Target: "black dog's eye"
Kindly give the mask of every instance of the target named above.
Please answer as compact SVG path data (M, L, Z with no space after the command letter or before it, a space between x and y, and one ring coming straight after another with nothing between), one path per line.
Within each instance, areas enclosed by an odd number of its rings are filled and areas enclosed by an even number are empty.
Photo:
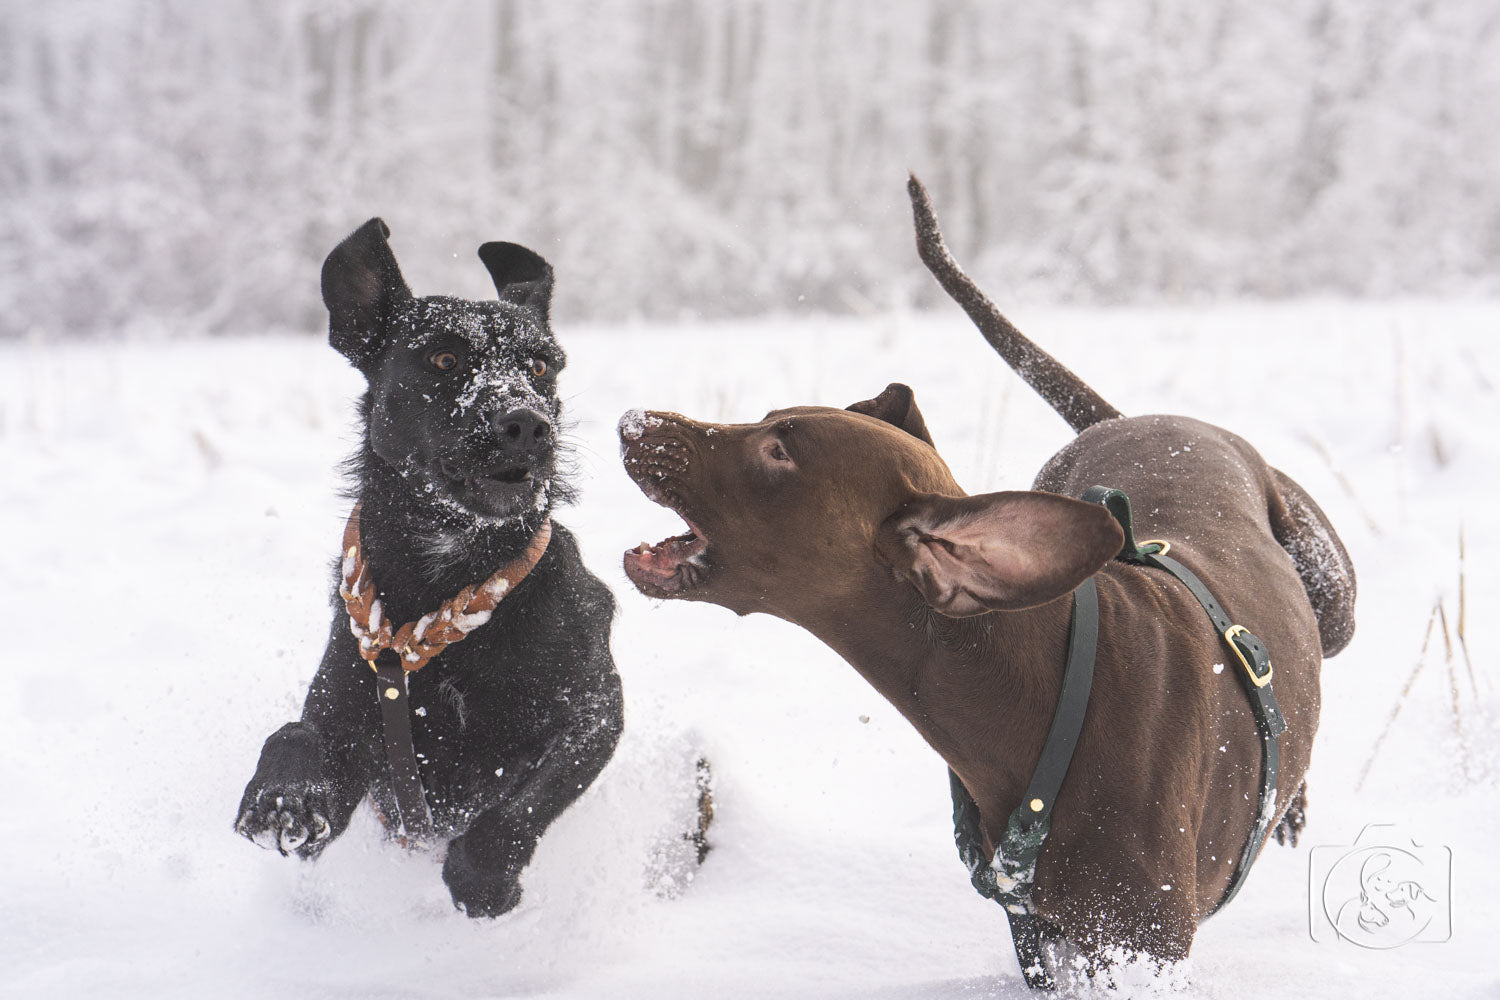
M531 360L531 372L534 376L539 378L546 375L549 369L545 360L537 358Z
M429 354L426 359L429 366L438 371L445 372L450 371L458 365L458 358L452 350L436 350Z

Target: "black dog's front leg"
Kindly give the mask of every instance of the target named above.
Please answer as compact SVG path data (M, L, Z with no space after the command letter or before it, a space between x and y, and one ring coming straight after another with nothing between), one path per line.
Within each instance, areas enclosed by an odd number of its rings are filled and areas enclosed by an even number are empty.
M515 907L521 901L520 875L532 857L538 841L549 825L592 783L609 760L622 728L622 718L617 706L585 722L586 733L565 733L554 739L505 801L482 812L466 832L449 843L442 874L456 905L471 917L498 916Z
M322 741L317 729L305 722L293 722L285 725L266 741L255 773L243 793L235 828L237 832L263 847L306 858L316 856L335 834L330 802L333 798L322 762Z
M367 744L355 735L361 725L368 728L375 703L372 673L360 664L351 644L336 635L310 688L301 721L288 723L269 737L263 747L257 768L243 794L235 825L235 831L263 847L307 859L316 857L328 843L342 833L367 790L373 764Z

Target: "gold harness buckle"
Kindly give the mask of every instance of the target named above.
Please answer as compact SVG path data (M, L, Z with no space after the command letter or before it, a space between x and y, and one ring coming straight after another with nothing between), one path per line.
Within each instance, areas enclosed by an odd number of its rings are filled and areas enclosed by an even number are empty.
M1233 625L1222 634L1231 649L1235 654L1254 686L1263 687L1272 682L1273 670L1269 661L1264 675L1257 674L1252 663L1245 656L1239 647L1234 641L1234 637L1241 634L1250 634L1243 625Z

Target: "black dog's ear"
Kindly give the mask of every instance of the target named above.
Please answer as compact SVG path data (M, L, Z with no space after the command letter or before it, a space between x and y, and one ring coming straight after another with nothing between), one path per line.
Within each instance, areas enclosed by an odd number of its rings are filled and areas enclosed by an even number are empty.
M361 368L378 351L381 332L392 307L412 298L387 240L390 230L380 218L372 218L342 241L324 261L321 277L322 296L330 315L330 344Z
M500 300L530 308L539 313L544 323L548 320L553 283L552 267L538 254L520 245L506 242L487 242L479 248L478 255L492 277Z
M877 397L852 404L845 409L874 417L897 427L930 445L935 445L921 413L916 404L912 390L904 384L891 383Z

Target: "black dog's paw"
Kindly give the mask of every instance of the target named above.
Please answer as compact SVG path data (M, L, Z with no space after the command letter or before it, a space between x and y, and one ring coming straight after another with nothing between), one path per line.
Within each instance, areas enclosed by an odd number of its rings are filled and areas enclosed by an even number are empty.
M298 782L260 788L248 787L241 803L235 831L263 848L277 851L284 856L293 855L306 859L314 858L328 843L332 833L325 791L319 782Z
M469 887L465 889L461 898L460 891L450 885L450 891L456 908L471 918L492 918L500 916L518 906L524 896L519 881L501 884Z
M454 906L471 918L497 917L515 908L521 901L523 893L520 883L520 874L524 866L505 862L488 864L473 856L463 837L450 842L441 875L449 889Z

